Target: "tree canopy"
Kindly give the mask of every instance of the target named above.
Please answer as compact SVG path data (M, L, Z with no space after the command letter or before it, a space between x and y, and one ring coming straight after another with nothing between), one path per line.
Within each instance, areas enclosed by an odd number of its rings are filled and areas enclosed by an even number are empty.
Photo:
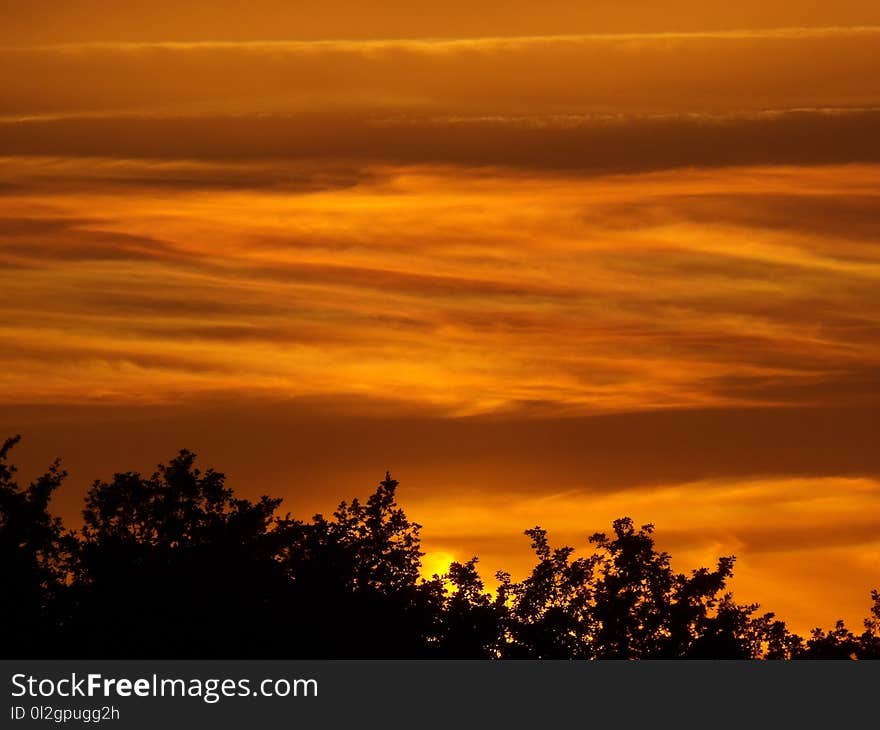
M496 574L498 588L490 593L478 571L478 558L452 563L445 575L422 577L421 526L410 521L396 500L398 483L388 472L366 501L342 502L332 514L300 521L280 512L280 498L264 496L255 501L237 498L221 472L198 469L195 454L184 450L148 477L136 472L116 473L110 482L94 481L85 498L82 528L73 532L49 511L50 498L67 476L56 460L40 478L22 487L8 458L19 437L8 439L0 449L0 645L6 658L73 657L118 658L532 658L599 659L708 658L743 659L880 659L880 592L872 591L870 614L859 632L841 622L801 638L771 613L760 613L758 604L738 605L728 587L735 563L734 556L721 556L714 567L679 574L655 544L653 524L638 526L626 517L613 521L611 532L592 535L582 556L569 546L554 547L541 526L525 530L536 560L530 573L517 582L506 571Z

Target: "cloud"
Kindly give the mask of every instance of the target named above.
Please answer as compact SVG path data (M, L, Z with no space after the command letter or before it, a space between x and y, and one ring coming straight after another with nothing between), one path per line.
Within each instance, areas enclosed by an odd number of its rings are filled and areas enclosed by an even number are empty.
M59 510L75 522L86 483L115 469L148 469L183 446L195 448L248 496L280 493L297 515L326 511L393 468L410 514L423 522L432 564L481 553L484 569L526 570L530 558L521 531L539 521L574 545L621 513L658 524L658 539L684 570L730 552L739 555L737 593L741 600L760 598L804 628L814 621L861 617L876 570L880 458L875 439L880 376L880 249L877 245L880 166L880 5L869 0L787 3L687 0L543 4L516 0L366 7L351 0L254 0L245 15L232 0L126 3L6 0L0 13L0 433L25 432L21 455L31 464L64 455L75 481L57 495Z
M457 120L406 118L367 119L352 115L304 115L296 117L133 118L67 119L51 121L9 122L0 124L0 154L8 156L90 156L156 159L195 159L220 162L282 159L314 164L320 160L351 165L377 164L498 166L594 173L633 172L695 166L790 165L832 164L879 161L880 153L873 141L880 132L880 112L872 110L827 112L820 110L726 117L685 116L584 119L558 124L532 124L526 119L501 120L481 119ZM259 171L253 178L259 186Z
M9 120L46 116L289 116L310 111L331 112L341 109L370 113L487 116L682 113L724 113L772 109L877 107L880 102L876 48L879 26L753 30L437 39L287 42L109 43L0 48L0 106ZM51 86L39 81L51 77Z
M0 254L21 266L40 266L50 262L125 260L130 261L181 261L186 259L173 246L157 238L126 233L102 230L100 220L81 218L32 218L0 217Z
M608 176L487 168L366 166L356 186L219 188L144 187L133 197L129 187L94 186L91 177L160 177L167 164L152 161L66 160L11 158L6 173L20 181L22 192L0 197L3 259L19 267L2 276L7 397L22 402L102 398L129 401L177 399L182 392L276 393L281 398L340 393L405 401L457 415L478 413L583 414L671 408L865 404L876 399L879 252L871 239L869 208L877 189L874 166L708 169ZM839 225L820 234L807 227L773 225L796 210L801 199L804 209L838 211ZM41 338L77 354L78 388L58 359L33 348ZM161 365L139 355L158 351L195 366ZM213 174L216 165L187 162L193 177ZM269 162L236 166L259 177ZM75 183L77 166L85 170L82 189ZM724 210L717 218L701 213L706 208ZM850 209L837 203L852 196Z
M97 0L72 0L61 6L49 0L9 0L0 9L0 41L8 44L62 42L171 40L185 42L210 40L275 39L313 39L459 38L491 35L518 36L525 34L594 33L750 30L790 26L867 25L880 23L880 14L872 0L840 0L832 5L810 0L795 5L746 0L733 4L719 0L667 0L661 5L635 0L598 0L589 4L549 3L539 9L526 0L451 0L440 6L415 7L397 1L367 8L355 0L304 0L293 6L283 0L256 0L245 15L234 0L193 0L138 2L110 6ZM102 22L83 22L98 17Z
M161 406L109 405L0 406L0 433L23 433L25 438L15 452L28 477L58 454L73 477L52 504L75 524L82 494L94 478L108 478L114 470L149 470L184 446L198 451L202 465L223 469L238 492L253 498L265 492L285 497L283 508L300 517L331 510L340 499L366 495L388 467L401 482L400 496L410 516L423 523L427 550L463 560L477 553L486 578L501 567L522 575L532 564L524 529L538 523L550 530L552 542L586 549L587 535L610 527L610 520L627 513L639 522L655 522L659 547L670 551L679 571L710 564L720 555L737 554L735 590L740 601L759 600L803 630L843 615L856 626L867 610L869 588L876 586L877 502L880 497L880 462L873 431L877 411L874 407L663 411L582 418L485 417L450 419L424 408L420 414L390 400L369 401L343 396L286 400L218 394L188 398Z
M521 530L536 523L550 530L552 544L568 544L588 553L587 534L609 530L611 520L622 515L632 516L637 523L654 522L658 546L672 553L674 568L684 571L713 563L718 556L736 554L737 562L732 586L739 601L760 600L762 609L775 611L796 629L803 632L818 624L827 626L841 616L857 628L869 605L869 591L877 582L870 562L880 546L877 536L880 523L873 517L880 497L880 483L872 479L765 478L730 481L697 482L601 495L558 492L534 492L527 497L496 492L478 491L412 499L415 512L433 517L433 534L428 530L429 548L464 560L478 550L486 572L515 563L514 574L521 577L532 563Z
M817 247L829 236L834 237L835 247L828 246L824 248L833 249L840 244L840 238L861 240L873 246L880 235L880 196L854 190L843 196L816 192L755 194L744 191L733 194L713 192L663 196L657 195L647 199L619 206L610 206L598 215L591 211L596 220L613 227L660 226L673 222L687 221L704 225L748 227L792 232L815 237ZM847 247L842 253L852 252L853 247Z
M79 192L116 194L125 189L132 195L152 191L218 192L261 189L269 192L273 190L296 194L351 188L362 184L377 183L379 172L357 165L290 163L279 165L271 161L255 162L240 162L134 159L105 158L91 160L87 166L76 158L35 156L28 158L0 158L0 196L47 193L60 194L74 189Z
M242 273L260 278L270 278L298 284L316 283L361 289L373 289L401 294L413 293L424 296L509 297L543 299L572 298L577 293L560 286L535 284L519 284L497 280L436 275L418 272L344 266L331 264L287 263L254 270L244 269Z

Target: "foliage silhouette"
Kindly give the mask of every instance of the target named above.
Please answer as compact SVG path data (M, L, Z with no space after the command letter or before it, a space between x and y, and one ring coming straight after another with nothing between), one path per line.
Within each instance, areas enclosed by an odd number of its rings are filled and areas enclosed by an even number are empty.
M551 547L546 531L537 526L526 531L537 563L519 583L500 571L494 596L487 590L477 568L477 558L451 564L445 575L422 579L420 525L410 522L396 500L397 481L388 473L367 501L342 502L332 515L301 521L279 513L281 499L264 496L255 501L237 498L220 472L197 469L193 452L183 451L148 477L135 472L117 473L110 482L96 481L86 494L82 529L71 533L49 511L50 497L67 476L56 460L39 479L22 488L8 459L18 436L0 447L0 645L6 658L246 658L539 658L592 659L711 658L738 659L880 659L880 591L871 592L873 605L860 635L839 622L830 630L815 629L805 641L771 613L758 614L758 605L737 605L726 586L733 573L734 557L721 557L714 569L700 568L686 575L672 570L669 554L656 550L652 525L637 527L628 517L614 521L611 532L591 536L592 554L576 557L573 547Z
M48 627L54 635L66 618L59 610L64 597L65 582L76 547L74 538L64 531L60 519L50 516L48 506L52 494L60 485L66 475L57 461L39 478L22 489L15 480L16 468L7 463L8 453L21 438L17 436L6 440L0 450L0 596L0 632L0 644L7 655L43 658L52 645L45 633Z

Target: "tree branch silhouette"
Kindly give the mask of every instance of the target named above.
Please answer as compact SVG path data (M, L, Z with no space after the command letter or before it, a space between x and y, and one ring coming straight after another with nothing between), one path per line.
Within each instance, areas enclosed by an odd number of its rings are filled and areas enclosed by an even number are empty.
M222 472L198 469L194 452L184 450L148 477L136 472L116 473L109 482L95 481L85 496L82 529L70 532L49 510L51 497L67 477L58 460L28 486L19 486L9 454L20 439L16 435L0 447L0 641L5 658L476 658L653 659L657 658L776 659L880 659L880 592L872 591L870 614L858 634L839 621L829 630L816 629L804 640L771 613L758 613L758 604L738 605L727 587L735 566L734 556L720 557L714 568L700 567L686 574L673 571L669 554L656 550L653 525L636 526L630 518L615 519L610 532L590 536L591 554L576 557L573 546L553 547L541 526L526 530L536 561L530 573L518 582L502 570L493 595L478 572L478 558L452 563L444 575L422 578L421 526L410 521L397 501L398 482L388 472L367 500L343 501L329 517L319 514L306 522L278 512L283 500L265 495L254 501L236 497Z

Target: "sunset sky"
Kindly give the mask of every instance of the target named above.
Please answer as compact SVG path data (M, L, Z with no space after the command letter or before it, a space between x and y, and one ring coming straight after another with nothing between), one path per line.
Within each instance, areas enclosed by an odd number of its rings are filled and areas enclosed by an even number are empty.
M438 4L203 0L140 2L5 0L0 18L0 436L23 434L15 454L28 477L60 455L72 476L54 503L73 525L87 484L116 470L149 469L182 447L192 448L249 497L269 491L302 518L371 488L389 467L401 482L401 501L423 529L429 569L478 553L485 577L504 567L520 577L531 561L524 529L540 523L556 542L585 546L587 536L621 515L656 524L658 541L683 571L730 553L737 556L736 596L777 612L800 632L843 616L858 628L880 575L880 7L876 0L456 1Z

